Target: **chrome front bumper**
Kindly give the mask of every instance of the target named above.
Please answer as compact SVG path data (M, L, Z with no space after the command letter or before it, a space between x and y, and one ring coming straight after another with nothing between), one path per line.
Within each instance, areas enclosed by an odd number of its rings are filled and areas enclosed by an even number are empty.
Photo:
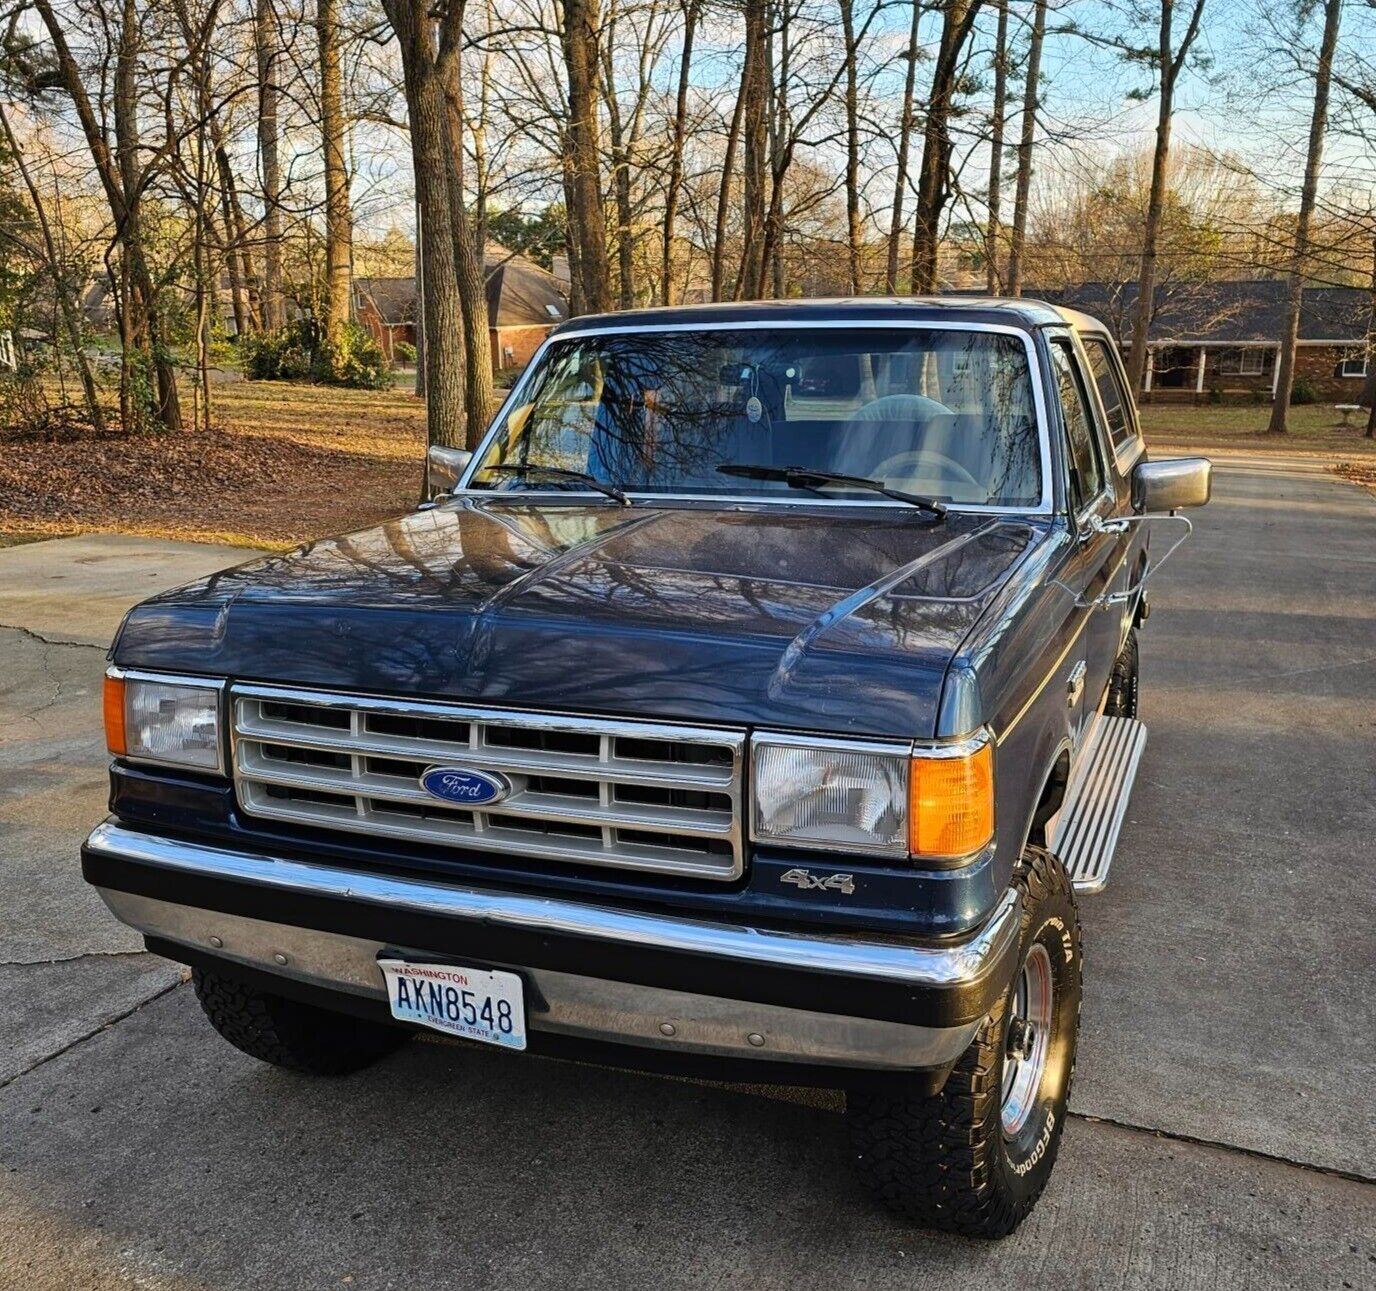
M984 927L964 942L932 946L869 941L852 936L786 932L372 873L236 851L147 834L109 821L95 829L82 851L86 872L115 916L157 942L349 995L381 1001L386 997L378 958L384 951L416 959L464 959L518 971L526 979L530 1030L688 1053L869 1069L933 1069L951 1064L967 1046L983 1016L964 1016L1006 986L1020 922L1020 901L1009 891ZM961 1001L957 1010L938 1009L926 1020L926 1006L876 1008L877 999Z

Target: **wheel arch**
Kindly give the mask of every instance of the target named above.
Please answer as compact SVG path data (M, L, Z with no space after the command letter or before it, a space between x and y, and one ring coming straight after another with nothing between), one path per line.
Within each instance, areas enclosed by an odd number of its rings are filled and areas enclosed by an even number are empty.
M1050 847L1045 826L1055 816L1063 804L1069 781L1072 747L1068 737L1061 739L1053 748L1040 781L1040 786L1021 841L1020 851L1030 843Z

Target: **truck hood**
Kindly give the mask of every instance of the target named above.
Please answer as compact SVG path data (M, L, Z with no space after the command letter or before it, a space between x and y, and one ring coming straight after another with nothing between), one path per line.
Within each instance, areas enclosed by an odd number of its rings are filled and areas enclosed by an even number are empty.
M844 734L932 735L947 664L987 602L1039 535L1038 522L1016 517L954 514L935 526L918 510L837 507L537 505L505 499L458 502L233 568L147 601L129 612L111 653L118 665L332 689L593 713L801 728Z

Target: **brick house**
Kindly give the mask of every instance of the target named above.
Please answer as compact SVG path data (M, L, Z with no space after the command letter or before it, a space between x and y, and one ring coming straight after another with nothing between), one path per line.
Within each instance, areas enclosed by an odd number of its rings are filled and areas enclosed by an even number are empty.
M1279 278L1197 283L1172 283L1159 286L1148 334L1148 365L1143 379L1142 398L1194 400L1228 396L1270 401L1276 388L1279 356L1288 307L1288 284ZM1371 355L1372 295L1367 289L1349 287L1311 287L1303 291L1295 380L1305 379L1321 402L1357 403L1361 397ZM1114 331L1125 354L1130 344L1136 283L1087 283L1060 290L1029 290L1024 294L1084 311L1102 320Z
M493 370L523 367L553 326L569 317L566 290L556 278L531 261L496 244L489 244L485 253L486 291ZM355 319L372 334L389 358L394 359L397 342L417 345L419 303L415 277L357 277L354 281Z

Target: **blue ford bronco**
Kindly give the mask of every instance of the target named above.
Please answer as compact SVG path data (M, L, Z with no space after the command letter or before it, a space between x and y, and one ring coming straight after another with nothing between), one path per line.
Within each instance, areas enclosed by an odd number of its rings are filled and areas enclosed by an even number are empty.
M1136 716L1149 528L1189 532L1177 510L1209 499L1207 460L1149 461L1112 336L1094 319L1027 300L938 299L738 304L583 317L552 332L473 453L431 449L432 501L388 524L233 568L136 606L114 640L105 693L112 813L83 846L84 875L153 951L188 965L210 1024L247 1054L304 1073L355 1071L425 1026L473 1042L645 1069L845 1090L858 1173L884 1203L922 1224L983 1236L1010 1233L1037 1201L1057 1157L1075 1054L1082 973L1077 895L1103 887L1146 734Z

